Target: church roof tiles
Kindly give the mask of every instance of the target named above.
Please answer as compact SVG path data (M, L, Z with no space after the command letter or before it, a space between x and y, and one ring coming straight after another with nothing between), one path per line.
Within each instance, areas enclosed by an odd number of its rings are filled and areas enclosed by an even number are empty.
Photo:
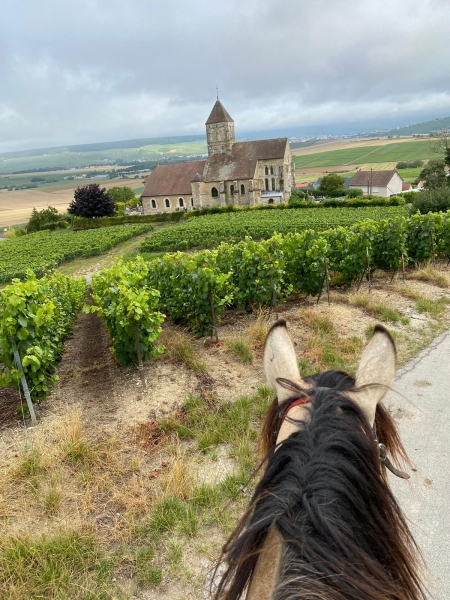
M238 142L233 144L231 154L214 155L209 157L206 163L203 173L203 181L207 182L220 181L227 181L239 179L254 179L257 162L259 160L281 159L284 158L287 142L287 138L279 138L277 139L261 140L246 142Z
M233 122L233 120L222 104L219 100L217 100L205 124L212 124L228 122Z
M151 174L147 177L142 196L146 197L157 196L165 196L183 194L191 194L191 182L198 172L202 174L206 161L198 161L184 162L162 165L158 165Z

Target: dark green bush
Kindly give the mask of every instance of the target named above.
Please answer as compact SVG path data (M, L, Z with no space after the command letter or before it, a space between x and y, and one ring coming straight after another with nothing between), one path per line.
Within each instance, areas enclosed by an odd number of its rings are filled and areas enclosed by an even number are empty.
M64 215L60 214L56 208L50 206L38 212L34 207L30 219L26 227L27 233L32 233L46 229L56 229L60 227L56 225L59 222L64 221ZM67 221L65 226L67 228Z
M450 186L446 185L442 187L423 191L419 193L415 193L412 199L412 208L414 212L419 212L423 214L430 212L435 212L446 211L450 209Z
M360 188L350 188L346 190L345 194L347 198L353 198L363 196L363 190Z
M66 229L69 225L67 221L63 220L61 221L54 222L52 223L48 223L48 224L41 227L41 231L44 230L48 230L52 231L60 229Z

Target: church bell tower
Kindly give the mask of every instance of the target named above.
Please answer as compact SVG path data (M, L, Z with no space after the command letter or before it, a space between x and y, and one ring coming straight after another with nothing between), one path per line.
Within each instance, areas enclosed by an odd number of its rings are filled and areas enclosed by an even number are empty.
M235 141L234 122L218 98L206 123L206 128L208 151L208 156L224 154L231 154L232 146Z

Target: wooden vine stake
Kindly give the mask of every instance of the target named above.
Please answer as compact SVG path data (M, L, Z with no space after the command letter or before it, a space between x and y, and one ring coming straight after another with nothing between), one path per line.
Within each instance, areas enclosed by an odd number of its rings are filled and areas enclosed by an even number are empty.
M432 263L434 263L435 259L434 243L433 232L431 229L429 233L431 242L432 258Z
M327 296L328 303L330 306L330 287L328 270L327 263L327 259L328 258L324 257L325 277L326 284Z
M323 291L324 284L326 283L327 296L328 300L328 304L330 304L330 289L328 271L327 264L327 260L325 256L324 259L324 275L321 288L319 292L317 300L318 305Z
M146 385L145 376L143 369L143 365L141 352L140 345L138 330L135 321L133 325L133 330L138 360L138 367L143 388L144 389L146 389Z
M369 253L368 247L366 245L366 262L357 287L357 293L359 290L365 273L367 273L367 276L369 284L369 294L371 290L370 264Z
M404 256L403 252L401 256L402 264L402 268L403 280L403 284L406 284L406 278L405 267Z
M17 349L14 349L14 358L16 367L21 373L21 382L24 393L33 425L37 425L37 421L31 397L28 386L23 369L19 353Z
M213 296L212 292L211 291L209 296L210 298L211 314L212 320L211 337L215 337L215 340L217 344L219 342L217 329L216 325L216 321L214 305Z
M272 291L272 305L275 310L276 318L277 320L279 315L278 311L278 307L277 303L276 292L272 276L271 275L270 280Z

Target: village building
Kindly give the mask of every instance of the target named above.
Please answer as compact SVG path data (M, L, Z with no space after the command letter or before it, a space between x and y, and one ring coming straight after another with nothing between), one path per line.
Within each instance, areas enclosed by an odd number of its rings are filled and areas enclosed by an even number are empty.
M363 190L363 195L370 195L384 197L389 197L393 195L402 193L403 185L404 182L402 178L396 170L377 171L373 170L369 171L365 171L359 170L354 176L349 183L349 189L355 188L359 188Z
M243 206L254 206L262 204L277 204L288 201L295 183L295 173L288 138L283 138L242 142L235 142L234 122L220 101L217 100L206 123L208 155L207 160L176 163L157 166L147 178L141 198L144 214L182 210L188 210L230 205Z

